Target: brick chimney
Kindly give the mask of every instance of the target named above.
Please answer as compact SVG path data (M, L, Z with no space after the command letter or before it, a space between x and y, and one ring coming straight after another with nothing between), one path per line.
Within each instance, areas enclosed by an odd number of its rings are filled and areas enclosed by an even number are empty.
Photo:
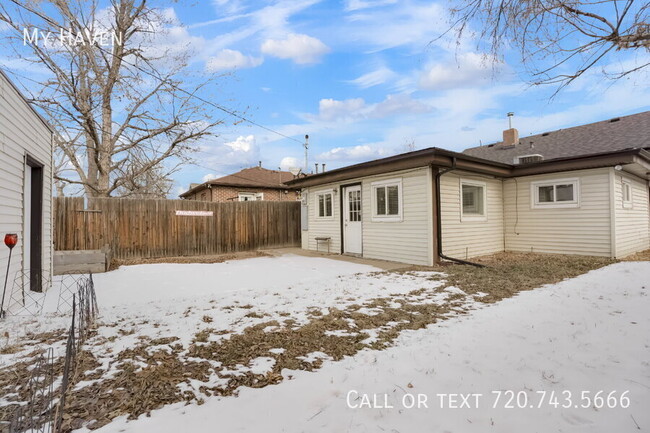
M519 140L519 136L518 131L516 128L509 128L511 129L504 130L503 133L503 140L502 145L505 146L509 146L518 144Z
M512 119L514 115L514 112L508 112L507 114L509 126L509 129L503 131L503 137L502 146L510 146L518 144L519 140L519 135L517 129L512 127Z

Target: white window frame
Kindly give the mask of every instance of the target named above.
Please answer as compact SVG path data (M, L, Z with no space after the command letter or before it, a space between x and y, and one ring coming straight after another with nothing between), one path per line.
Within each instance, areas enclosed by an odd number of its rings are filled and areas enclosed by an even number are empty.
M248 201L242 199L245 197L252 197L255 199L253 200L248 200L249 201L263 201L264 199L264 193L243 192L239 192L241 193L238 193L238 201Z
M318 191L313 193L315 201L314 210L315 208L315 215L317 219L322 220L333 219L335 214L335 208L334 191L330 189L331 190L326 190ZM319 213L320 210L319 205L319 201L321 196L326 196L331 195L331 204L332 202L331 211L331 215L326 215L320 216ZM325 206L324 209L325 212Z
M576 208L580 207L580 182L579 178L564 178L562 179L556 179L532 182L531 183L531 208L536 209L563 208ZM570 201L539 202L539 187L554 186L554 199L556 198L555 187L558 185L564 185L568 184L573 184L574 198Z
M485 182L472 179L468 179L460 178L459 185L459 191L460 215L461 222L474 221L474 222L481 221L487 221L488 217L487 188L487 183ZM463 185L483 187L483 214L465 214L463 210Z
M621 189L622 197L622 207L625 209L632 209L633 207L633 189L632 182L626 179L622 178L622 184L621 182L622 191ZM629 190L629 198L627 201L625 198L625 193L627 187Z
M375 222L399 222L403 221L403 201L402 178L396 178L392 179L389 179L377 181L371 183L371 201L372 215L371 220ZM381 215L377 214L377 207L376 190L383 187L387 187L390 186L398 186L398 214L394 215Z

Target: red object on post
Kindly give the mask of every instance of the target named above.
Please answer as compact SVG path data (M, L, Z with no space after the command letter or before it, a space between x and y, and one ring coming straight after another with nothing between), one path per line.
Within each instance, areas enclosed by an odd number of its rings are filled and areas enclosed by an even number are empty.
M16 234L6 234L4 238L4 241L5 245L11 249L17 244L18 240L18 235Z

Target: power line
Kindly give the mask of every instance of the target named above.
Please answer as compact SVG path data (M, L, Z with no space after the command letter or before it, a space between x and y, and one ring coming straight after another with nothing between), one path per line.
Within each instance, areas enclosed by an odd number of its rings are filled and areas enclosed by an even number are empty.
M131 66L161 82L167 84L178 91L198 100L232 116L258 127L287 139L303 144L301 141L265 126L238 114L217 104L207 100L188 91L171 82L160 77L152 72L146 70L135 64L129 62L122 58L121 61L126 64ZM57 23L48 17L26 6L21 4L16 0L9 0L14 4L39 17L52 25L61 29L66 30ZM113 53L103 49L100 45L95 45L99 50L114 57L116 57Z

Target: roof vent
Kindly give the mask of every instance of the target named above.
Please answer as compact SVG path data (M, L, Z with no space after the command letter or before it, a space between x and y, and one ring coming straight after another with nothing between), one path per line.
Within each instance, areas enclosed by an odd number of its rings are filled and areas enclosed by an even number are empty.
M550 132L546 132L541 134L542 136L546 136L550 135Z
M610 121L610 123L612 123L620 121L620 117L615 117L617 118L612 118Z
M526 155L516 156L514 159L514 164L528 164L543 161L544 159L543 155L539 154L529 154L531 155Z

